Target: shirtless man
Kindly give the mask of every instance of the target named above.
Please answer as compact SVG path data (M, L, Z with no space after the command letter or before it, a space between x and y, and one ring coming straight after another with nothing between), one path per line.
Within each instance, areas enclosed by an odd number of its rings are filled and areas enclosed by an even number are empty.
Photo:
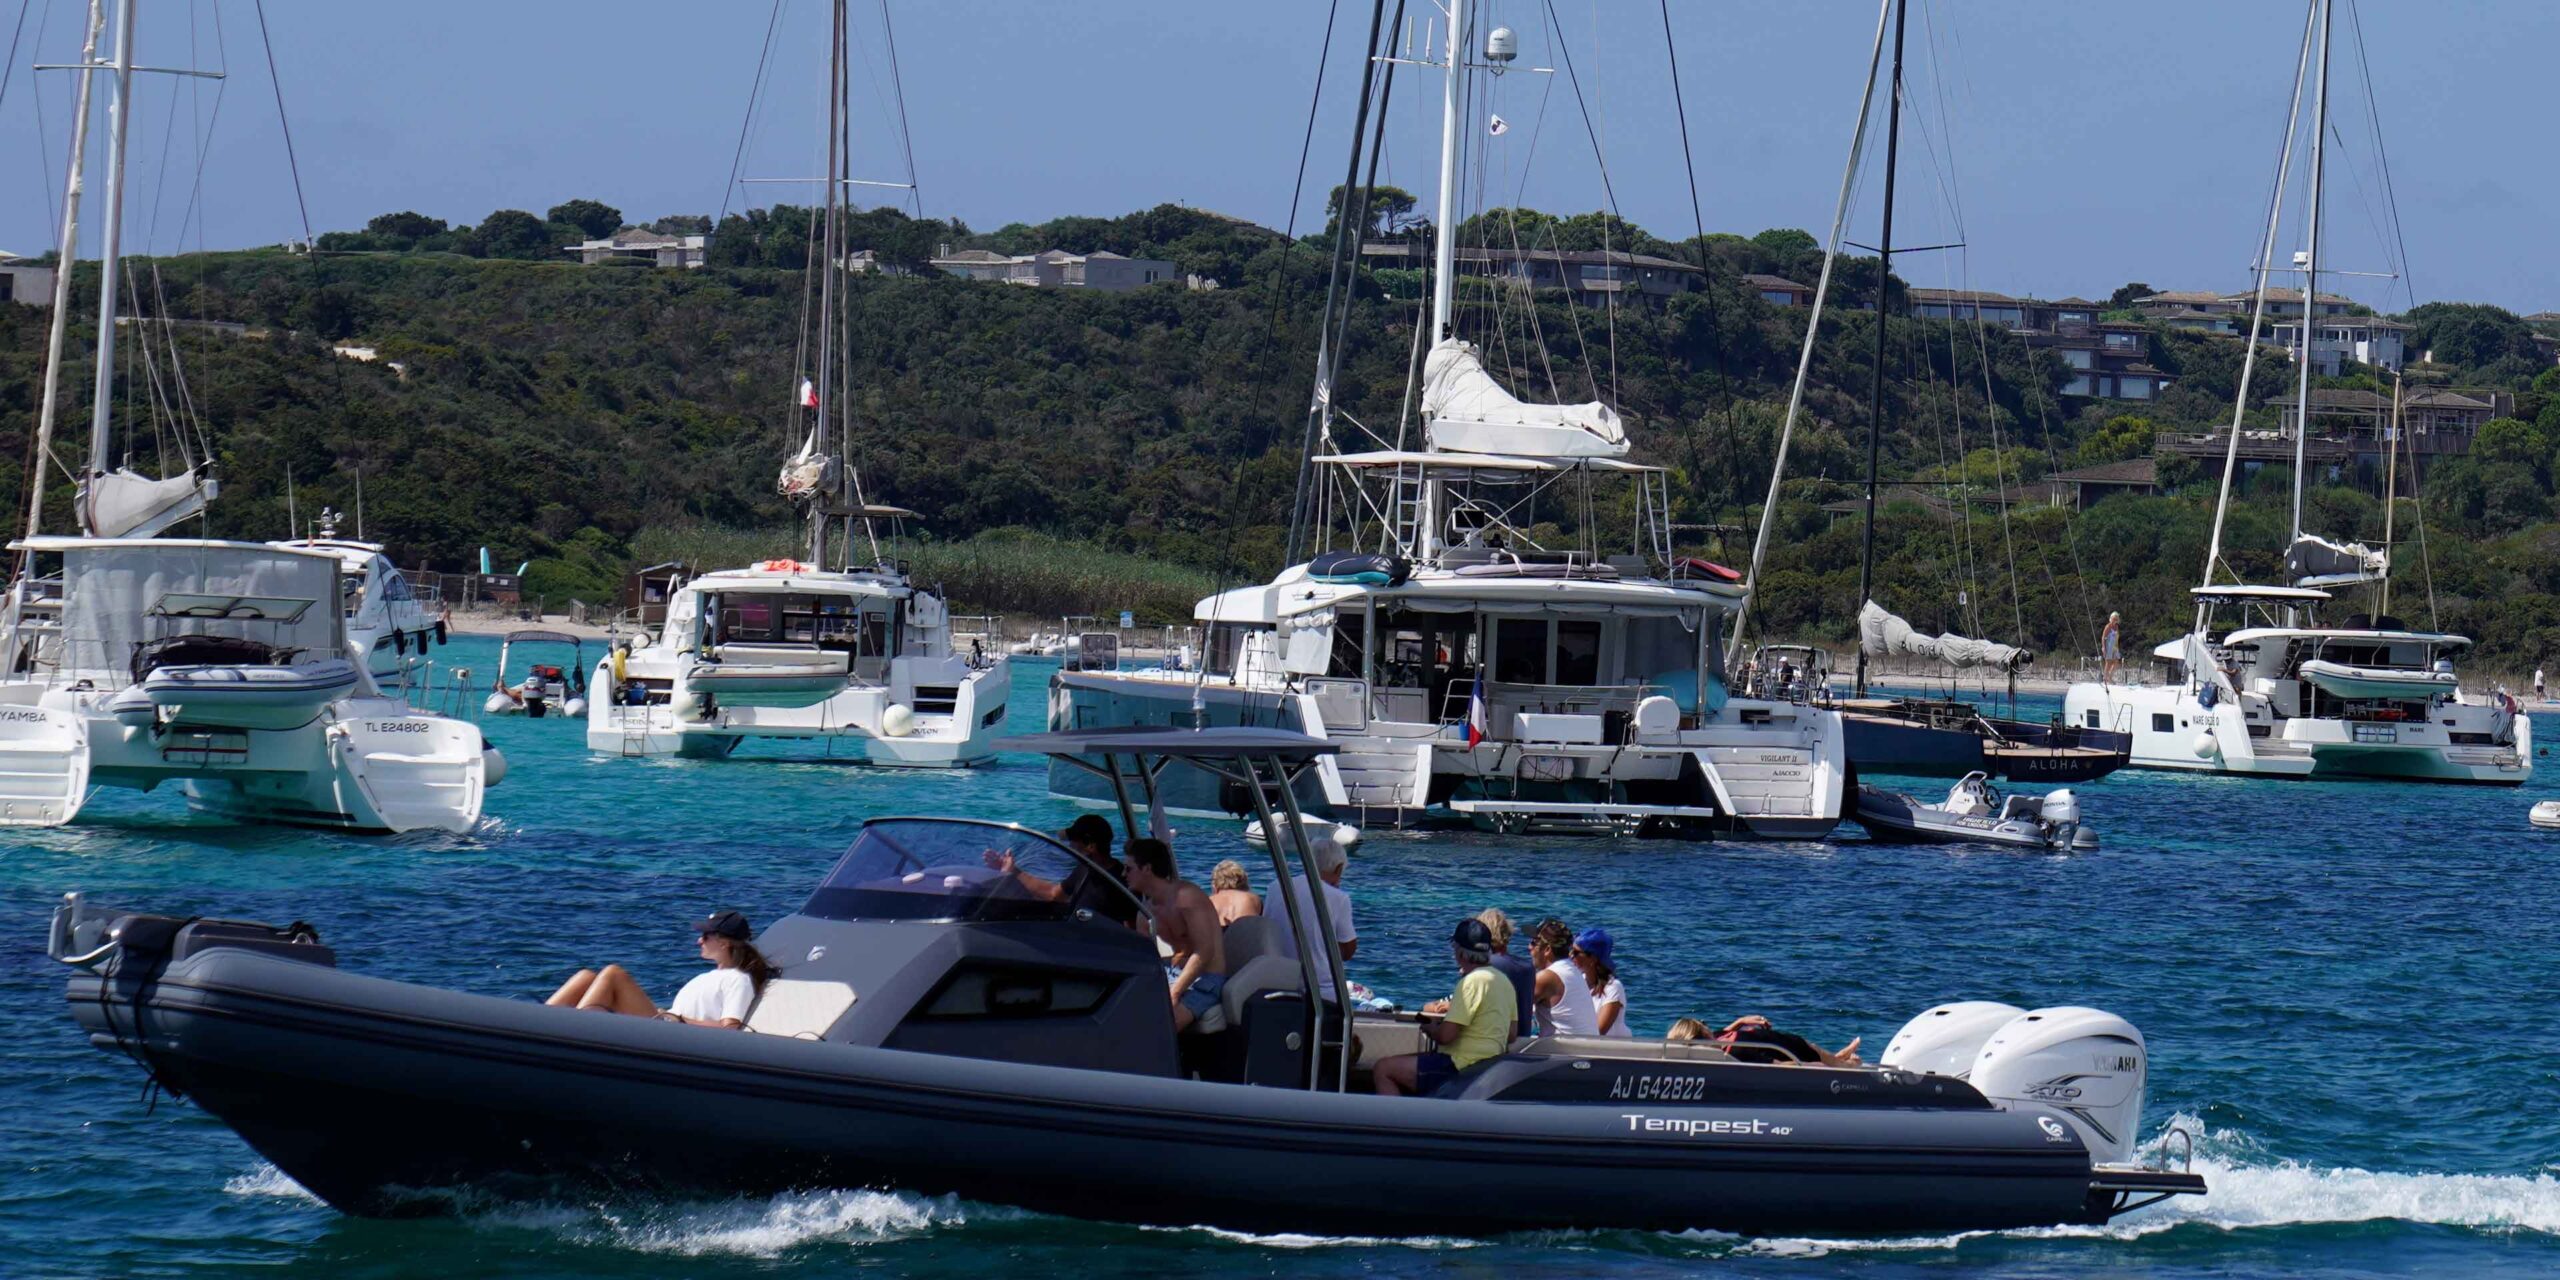
M1173 950L1168 972L1173 1017L1177 1034L1197 1026L1206 1033L1223 1029L1225 1022L1220 994L1225 978L1223 935L1215 905L1199 886L1178 876L1172 851L1162 840L1138 837L1127 842L1125 866L1129 887L1145 898L1153 912L1158 937Z

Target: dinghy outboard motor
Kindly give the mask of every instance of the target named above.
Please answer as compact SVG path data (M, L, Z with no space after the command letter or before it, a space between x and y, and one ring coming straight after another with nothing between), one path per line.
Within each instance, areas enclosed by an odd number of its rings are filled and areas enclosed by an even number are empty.
M2067 848L2074 846L2081 819L2076 797L2070 789L2056 789L2042 797L2039 816L2047 830L2049 842L2058 847Z
M2147 1051L2141 1033L2127 1021L2098 1009L2057 1007L2026 1011L1999 1002L1959 1002L1936 1006L1911 1020L1894 1036L1878 1063L1882 1067L1963 1078L1986 1097L2021 1111L2049 1110L2078 1130L2095 1163L2130 1162L2146 1091Z

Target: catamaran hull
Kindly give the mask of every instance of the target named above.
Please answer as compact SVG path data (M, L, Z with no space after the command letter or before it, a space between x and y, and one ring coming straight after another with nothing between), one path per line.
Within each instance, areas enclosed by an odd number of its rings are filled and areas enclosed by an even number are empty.
M2517 713L2505 727L2509 741L2456 741L2443 726L2411 721L2288 720L2253 726L2227 701L2209 709L2180 687L2077 684L2066 693L2065 715L2072 722L2121 726L2133 736L2131 767L2247 776L2357 780L2389 780L2517 786L2531 780L2532 726L2529 717ZM2462 709L2475 715L2483 709L2470 703Z
M959 676L937 671L914 680L947 680L930 703L912 693L904 695L933 709L911 711L888 687L869 685L848 688L835 676L838 692L812 705L740 705L721 697L680 708L671 701L631 707L599 696L585 706L589 749L614 755L726 759L750 739L791 739L823 742L832 758L840 747L846 757L881 767L939 769L973 767L994 758L994 741L1003 732L1010 682L1010 665L1000 658L991 665ZM594 689L600 692L615 688L609 659L596 668Z
M431 1215L498 1198L641 1193L769 1193L792 1188L864 1186L955 1196L1089 1218L1269 1231L1468 1233L1574 1228L1909 1234L2104 1221L2124 1200L2068 1125L2037 1110L1886 1105L1841 1098L1770 1098L1724 1106L1640 1100L1565 1107L1310 1093L711 1031L389 982L242 950L213 947L151 974L76 974L68 992L75 1015L100 1049L137 1055L166 1086L198 1103L305 1188L342 1211L369 1216ZM1487 1170L1526 1168L1552 1175L1539 1195L1485 1194Z

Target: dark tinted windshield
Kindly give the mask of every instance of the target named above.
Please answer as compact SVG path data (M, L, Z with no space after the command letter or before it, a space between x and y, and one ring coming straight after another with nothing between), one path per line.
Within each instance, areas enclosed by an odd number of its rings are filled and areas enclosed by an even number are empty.
M1116 886L1096 884L1099 875L1057 842L1043 835L994 824L948 819L882 819L867 824L803 909L805 914L830 919L948 920L965 921L1068 918L1078 907L1098 907L1098 895L1121 896Z

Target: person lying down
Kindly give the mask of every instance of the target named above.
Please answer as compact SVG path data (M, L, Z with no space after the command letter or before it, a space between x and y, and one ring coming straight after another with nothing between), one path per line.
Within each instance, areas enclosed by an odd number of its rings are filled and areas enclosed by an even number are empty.
M1838 1051L1825 1050L1802 1037L1773 1027L1765 1016L1745 1014L1718 1032L1696 1018L1682 1018L1673 1023L1665 1037L1667 1041L1699 1041L1713 1043L1741 1061L1799 1065L1815 1064L1838 1067L1852 1067L1864 1065L1857 1051L1863 1038L1854 1038Z

